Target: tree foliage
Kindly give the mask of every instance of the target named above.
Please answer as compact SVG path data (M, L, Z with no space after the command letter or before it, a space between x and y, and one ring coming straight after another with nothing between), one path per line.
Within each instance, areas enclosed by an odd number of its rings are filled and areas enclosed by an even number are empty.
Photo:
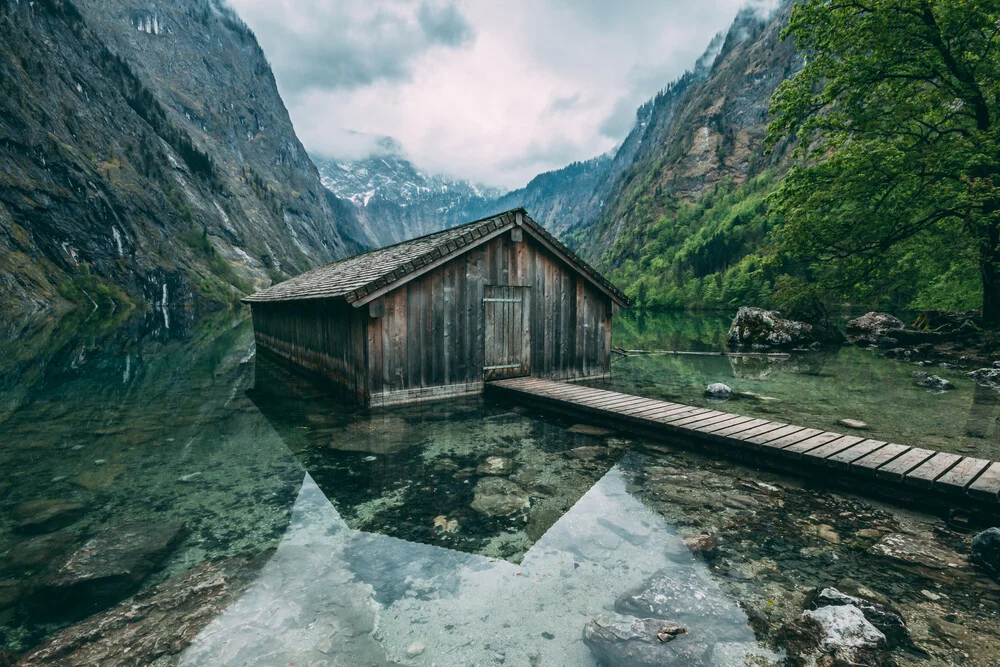
M910 289L919 275L928 301L951 285L973 290L978 277L985 324L1000 325L1000 58L1000 0L808 0L796 6L784 34L796 40L807 64L780 87L773 99L768 141L772 145L791 135L797 140L796 164L770 199L772 213L784 222L770 263L785 266L798 263L813 290L849 297L871 297L892 289Z

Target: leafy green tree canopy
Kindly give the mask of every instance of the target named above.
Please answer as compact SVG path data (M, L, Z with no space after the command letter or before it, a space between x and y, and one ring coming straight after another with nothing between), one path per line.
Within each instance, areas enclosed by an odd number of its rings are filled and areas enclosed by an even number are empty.
M775 118L769 128L768 142L772 147L790 136L796 143L796 164L771 199L772 211L784 220L775 256L817 262L816 283L844 294L878 290L902 256L914 261L914 247L930 253L974 252L982 282L983 321L991 327L1000 323L1000 0L807 0L795 7L784 35L796 39L806 65L778 89L771 103Z

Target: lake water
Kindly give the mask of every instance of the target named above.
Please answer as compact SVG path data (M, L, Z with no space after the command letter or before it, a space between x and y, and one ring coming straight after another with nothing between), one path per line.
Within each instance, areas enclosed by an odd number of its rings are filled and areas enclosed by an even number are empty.
M44 322L8 332L0 343L0 650L0 665L26 655L27 664L276 665L566 665L635 664L644 650L666 665L782 665L782 626L799 615L815 587L832 586L889 602L906 618L916 647L892 652L899 664L993 665L1000 652L1000 585L966 563L970 527L664 445L659 446L512 404L470 398L366 413L347 407L286 369L255 358L252 331L245 316L226 314L195 322L187 313L149 314L117 326ZM996 401L956 372L940 371L956 383L955 391L935 395L915 386L910 364L886 360L867 350L844 348L780 358L684 355L633 355L614 363L612 388L701 405L705 384L716 381L778 400L738 399L724 409L830 429L845 416L866 421L873 437L997 457ZM615 345L644 350L720 350L728 321L721 316L668 315L616 322ZM688 631L669 643L644 643L628 657L606 631L636 617Z

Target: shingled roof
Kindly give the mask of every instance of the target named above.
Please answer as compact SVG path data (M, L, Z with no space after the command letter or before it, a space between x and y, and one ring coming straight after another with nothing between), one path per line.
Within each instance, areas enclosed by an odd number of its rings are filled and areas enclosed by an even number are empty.
M631 301L604 277L534 221L523 208L518 208L438 232L341 260L309 271L244 298L243 302L256 303L343 297L355 306L360 306L384 292L386 287L405 283L450 258L461 254L518 225L583 275L620 305L629 306Z

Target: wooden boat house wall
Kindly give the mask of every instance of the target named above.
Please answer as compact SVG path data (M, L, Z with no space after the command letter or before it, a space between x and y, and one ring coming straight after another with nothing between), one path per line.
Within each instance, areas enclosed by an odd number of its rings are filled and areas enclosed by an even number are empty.
M244 299L251 305L257 347L322 376L363 404L375 406L480 392L486 381L528 375L559 380L606 377L610 372L612 314L630 302L624 294L530 218L523 209L518 209L329 264L280 283Z

